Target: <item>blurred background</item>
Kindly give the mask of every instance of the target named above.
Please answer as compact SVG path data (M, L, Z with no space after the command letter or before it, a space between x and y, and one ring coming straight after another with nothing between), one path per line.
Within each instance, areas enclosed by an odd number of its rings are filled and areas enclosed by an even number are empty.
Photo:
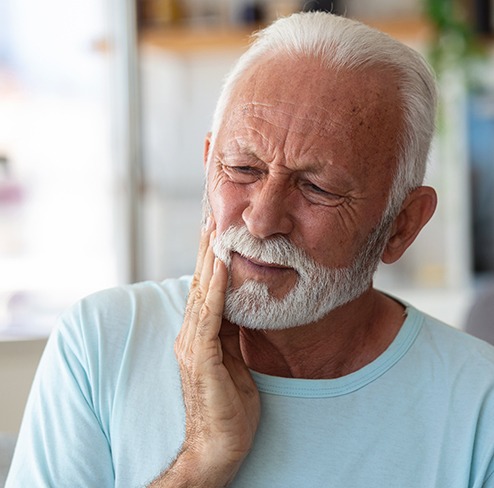
M227 0L0 0L0 431L16 433L35 366L59 312L86 294L118 284L150 279L157 280L192 273L199 233L203 172L203 143L223 78L236 58L246 49L250 33L277 17L303 9L321 9L363 20L423 52L434 65L441 89L441 103L427 183L437 187L440 203L435 217L401 261L378 271L377 285L459 328L465 328L475 298L489 288L494 272L494 71L493 54L494 0L369 0L365 1Z

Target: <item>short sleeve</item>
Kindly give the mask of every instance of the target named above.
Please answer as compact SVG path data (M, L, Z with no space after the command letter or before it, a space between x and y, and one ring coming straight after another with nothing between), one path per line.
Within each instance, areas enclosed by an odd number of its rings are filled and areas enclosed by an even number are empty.
M14 488L31 486L36 488L68 486L72 488L109 487L115 485L111 452L108 436L103 427L104 422L97 416L89 379L90 374L82 334L78 338L77 314L72 311L61 322L50 338L44 352L33 383L6 485L7 488Z

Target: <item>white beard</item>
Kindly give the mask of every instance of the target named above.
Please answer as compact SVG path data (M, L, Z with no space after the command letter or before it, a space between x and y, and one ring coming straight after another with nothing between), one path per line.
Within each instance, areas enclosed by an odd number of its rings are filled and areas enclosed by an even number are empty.
M371 232L366 242L359 251L351 266L342 268L327 268L317 263L304 251L292 244L287 238L280 236L262 240L251 235L245 227L238 228L230 227L215 239L213 250L218 258L222 260L230 271L231 263L231 253L235 252L246 258L250 258L269 263L293 268L298 276L296 284L283 298L277 299L271 295L266 284L247 279L237 290L233 288L230 279L226 294L224 315L227 320L238 325L252 329L279 330L312 323L319 320L335 309L357 298L369 288L388 239L390 228L390 221L386 218L378 227Z

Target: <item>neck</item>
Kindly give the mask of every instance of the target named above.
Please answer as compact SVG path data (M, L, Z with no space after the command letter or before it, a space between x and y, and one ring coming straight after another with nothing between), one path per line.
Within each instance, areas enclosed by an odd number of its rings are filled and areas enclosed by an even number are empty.
M248 367L258 372L276 376L313 379L327 379L340 377L354 372L368 364L382 354L395 338L404 320L404 309L402 305L374 289L370 289L357 299L333 311L321 320L312 324L276 331L255 330L240 328L240 341L242 353Z

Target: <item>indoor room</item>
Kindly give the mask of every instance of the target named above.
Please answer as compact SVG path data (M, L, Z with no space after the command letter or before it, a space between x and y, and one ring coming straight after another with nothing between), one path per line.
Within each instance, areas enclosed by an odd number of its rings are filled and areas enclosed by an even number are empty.
M33 378L48 339L63 312L94 292L132 283L163 280L193 274L200 240L204 184L204 142L225 77L240 55L247 50L253 33L277 19L301 11L319 10L362 21L422 53L434 69L439 91L439 104L425 182L436 189L439 203L432 219L397 263L380 265L373 286L460 330L494 342L494 0L477 0L327 0L62 0L0 0L0 486L4 486Z

